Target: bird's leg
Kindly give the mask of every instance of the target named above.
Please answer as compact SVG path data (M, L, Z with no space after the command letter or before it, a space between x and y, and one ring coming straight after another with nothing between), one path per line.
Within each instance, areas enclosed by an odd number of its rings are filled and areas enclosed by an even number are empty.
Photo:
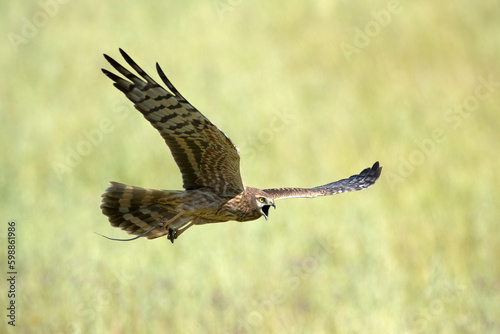
M178 238L181 234L194 224L195 223L191 222L182 228L176 229L170 226L169 225L169 230L168 239L173 243L174 243L174 239Z
M168 236L167 238L173 243L174 243L174 239L178 237L177 230L176 228L172 227L172 225L175 221L176 220L183 215L183 212L181 212L170 219L166 222L165 223L168 229Z
M176 231L173 227L169 226L168 229L168 237L167 237L172 243L173 244L174 242L175 237L176 239Z

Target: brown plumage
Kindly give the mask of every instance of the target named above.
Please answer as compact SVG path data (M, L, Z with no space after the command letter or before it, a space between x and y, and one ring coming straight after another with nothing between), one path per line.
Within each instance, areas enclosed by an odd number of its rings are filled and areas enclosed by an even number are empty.
M108 216L111 225L138 237L130 239L112 239L116 240L132 240L143 236L150 240L166 235L172 242L190 226L229 221L248 221L257 219L263 216L268 219L270 206L275 207L275 200L287 198L324 196L365 189L374 184L379 177L382 169L377 162L370 168L366 168L358 175L313 188L278 188L261 190L243 185L239 169L240 160L238 150L227 136L189 103L174 87L157 64L157 70L169 91L158 84L135 63L122 49L119 50L126 61L141 77L136 76L109 56L104 55L109 62L124 78L102 68L103 73L114 81L114 86L124 93L151 124L158 130L168 146L182 174L184 191L161 190L141 188L113 182L102 196L101 208L104 215Z

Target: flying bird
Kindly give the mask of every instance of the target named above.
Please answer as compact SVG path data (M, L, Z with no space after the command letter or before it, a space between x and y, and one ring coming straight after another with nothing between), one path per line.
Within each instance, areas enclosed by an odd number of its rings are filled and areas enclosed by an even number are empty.
M377 161L371 168L363 169L359 174L334 182L312 188L284 188L260 189L244 186L240 173L240 161L239 150L223 132L187 101L171 83L157 63L155 68L168 89L161 86L136 64L121 48L119 52L138 76L104 53L105 58L122 76L117 75L105 69L101 69L115 84L144 116L159 132L167 144L182 175L184 190L162 190L143 188L111 181L102 198L101 211L108 219L112 226L117 227L136 237L125 239L106 238L114 240L127 241L143 237L150 239L166 236L172 242L191 226L230 221L242 222L255 220L261 217L268 219L270 207L276 208L275 201L281 199L302 197L311 198L361 190L372 186L380 176L382 168Z

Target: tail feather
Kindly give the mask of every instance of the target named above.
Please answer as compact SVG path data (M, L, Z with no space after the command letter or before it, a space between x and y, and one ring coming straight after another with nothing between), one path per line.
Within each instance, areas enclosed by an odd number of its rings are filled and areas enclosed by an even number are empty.
M102 200L101 209L103 214L107 216L112 226L117 227L133 235L139 235L145 232L151 228L156 224L164 222L175 216L174 205L159 204L158 200L164 198L169 195L175 195L181 192L176 191L165 191L131 186L115 182L110 182L110 186L102 196ZM144 236L149 239L153 239L168 234L168 229L164 226L152 230Z

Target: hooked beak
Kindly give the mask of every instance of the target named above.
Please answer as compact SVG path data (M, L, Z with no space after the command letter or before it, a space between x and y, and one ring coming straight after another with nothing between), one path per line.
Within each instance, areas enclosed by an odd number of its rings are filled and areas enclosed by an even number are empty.
M274 202L270 202L272 203L270 205L266 205L262 207L262 211L266 220L268 220L269 212L269 210L271 206L275 209L276 209L276 206Z

